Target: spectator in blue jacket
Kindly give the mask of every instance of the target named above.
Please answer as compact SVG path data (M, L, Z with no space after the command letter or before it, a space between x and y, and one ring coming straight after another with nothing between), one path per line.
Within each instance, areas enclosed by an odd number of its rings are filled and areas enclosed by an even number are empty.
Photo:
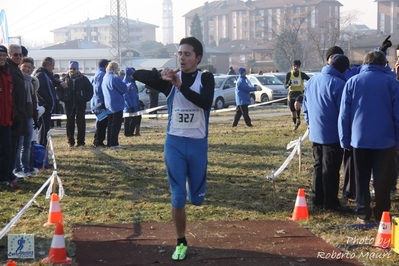
M349 68L349 60L345 55L337 54L332 59L329 65L324 66L320 75L316 75L306 84L303 102L303 108L305 120L309 128L309 138L312 143L313 150L314 164L312 194L312 207L315 209L322 209L326 211L347 211L342 207L338 198L340 171L343 155L343 150L340 146L338 134L338 118L343 88L344 88L346 80L343 73Z
M105 107L108 114L108 120L107 143L107 147L115 149L124 147L119 145L118 136L120 131L123 118L123 111L125 104L123 95L127 92L127 86L122 80L120 76L118 75L119 67L118 63L114 62L110 62L105 70L107 71L103 79L102 87L104 98Z
M93 146L96 147L105 147L104 140L105 140L108 121L108 117L100 116L100 113L105 110L104 97L102 89L102 84L104 76L106 73L105 69L110 61L106 59L101 59L98 64L98 68L92 80L93 88L93 96L91 102L91 108L93 113L97 115L96 124L96 130L94 135Z
M127 92L123 95L125 102L124 113L129 114L134 113L139 111L139 98L137 94L137 90L133 79L133 74L134 72L132 68L126 68L125 71L125 76L123 80L123 81L127 86ZM129 116L124 118L124 134L126 137L130 137L134 135L134 131L136 127L137 116Z
M248 113L248 107L250 103L250 93L251 91L255 91L257 89L254 87L249 85L246 76L246 69L241 67L238 69L239 75L239 77L236 83L235 93L236 105L236 112L232 126L232 127L236 127L242 115L244 118L245 122L248 127L252 127L253 126L251 122L251 120Z
M344 88L338 122L339 135L341 147L348 149L353 149L353 154L356 189L356 212L359 222L368 222L371 218L373 212L376 221L380 221L383 211L390 211L390 191L395 168L394 161L395 151L399 149L399 83L386 68L386 55L380 51L372 51L365 56L362 69L359 74L349 79ZM375 195L375 206L373 210L370 206L370 192L369 185L372 172Z

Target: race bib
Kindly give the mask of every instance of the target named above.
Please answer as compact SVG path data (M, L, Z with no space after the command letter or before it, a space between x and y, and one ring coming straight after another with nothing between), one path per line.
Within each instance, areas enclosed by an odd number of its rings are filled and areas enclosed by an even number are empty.
M301 86L301 79L299 78L293 78L295 79L291 79L291 86Z
M198 109L174 109L172 113L173 127L176 128L183 128L190 129L199 128L200 126L200 109L196 108Z

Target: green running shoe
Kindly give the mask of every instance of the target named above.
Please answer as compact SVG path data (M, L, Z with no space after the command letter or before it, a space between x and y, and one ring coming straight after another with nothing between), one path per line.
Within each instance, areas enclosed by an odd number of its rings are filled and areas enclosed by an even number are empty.
M172 256L172 259L178 261L184 260L186 256L187 249L188 247L181 243L179 246L176 246L176 249Z

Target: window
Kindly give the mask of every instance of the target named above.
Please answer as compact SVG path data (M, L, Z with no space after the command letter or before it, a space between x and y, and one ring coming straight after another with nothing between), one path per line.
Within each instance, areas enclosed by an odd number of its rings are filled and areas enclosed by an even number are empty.
M240 63L245 63L245 59L246 59L245 55L240 55Z

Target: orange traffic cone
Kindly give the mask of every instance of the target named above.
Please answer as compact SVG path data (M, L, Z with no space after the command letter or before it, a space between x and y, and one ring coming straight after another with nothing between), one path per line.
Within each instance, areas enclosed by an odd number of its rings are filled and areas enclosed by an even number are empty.
M17 266L16 262L12 260L10 261L8 261L6 265L7 266Z
M66 251L63 226L60 222L56 226L55 232L52 241L49 253L47 257L42 260L43 263L64 264L71 264L72 260L72 259L67 257L66 255Z
M308 210L306 202L304 189L299 189L295 204L295 206L291 220L298 220L305 219L309 218Z
M382 215L374 245L376 247L379 249L383 249L386 250L391 248L391 238L392 228L390 216L389 212L385 211L384 211Z
M46 226L55 225L59 223L62 223L63 221L62 215L59 202L58 195L55 193L54 192L51 196L50 209L49 207L48 221L43 225Z

